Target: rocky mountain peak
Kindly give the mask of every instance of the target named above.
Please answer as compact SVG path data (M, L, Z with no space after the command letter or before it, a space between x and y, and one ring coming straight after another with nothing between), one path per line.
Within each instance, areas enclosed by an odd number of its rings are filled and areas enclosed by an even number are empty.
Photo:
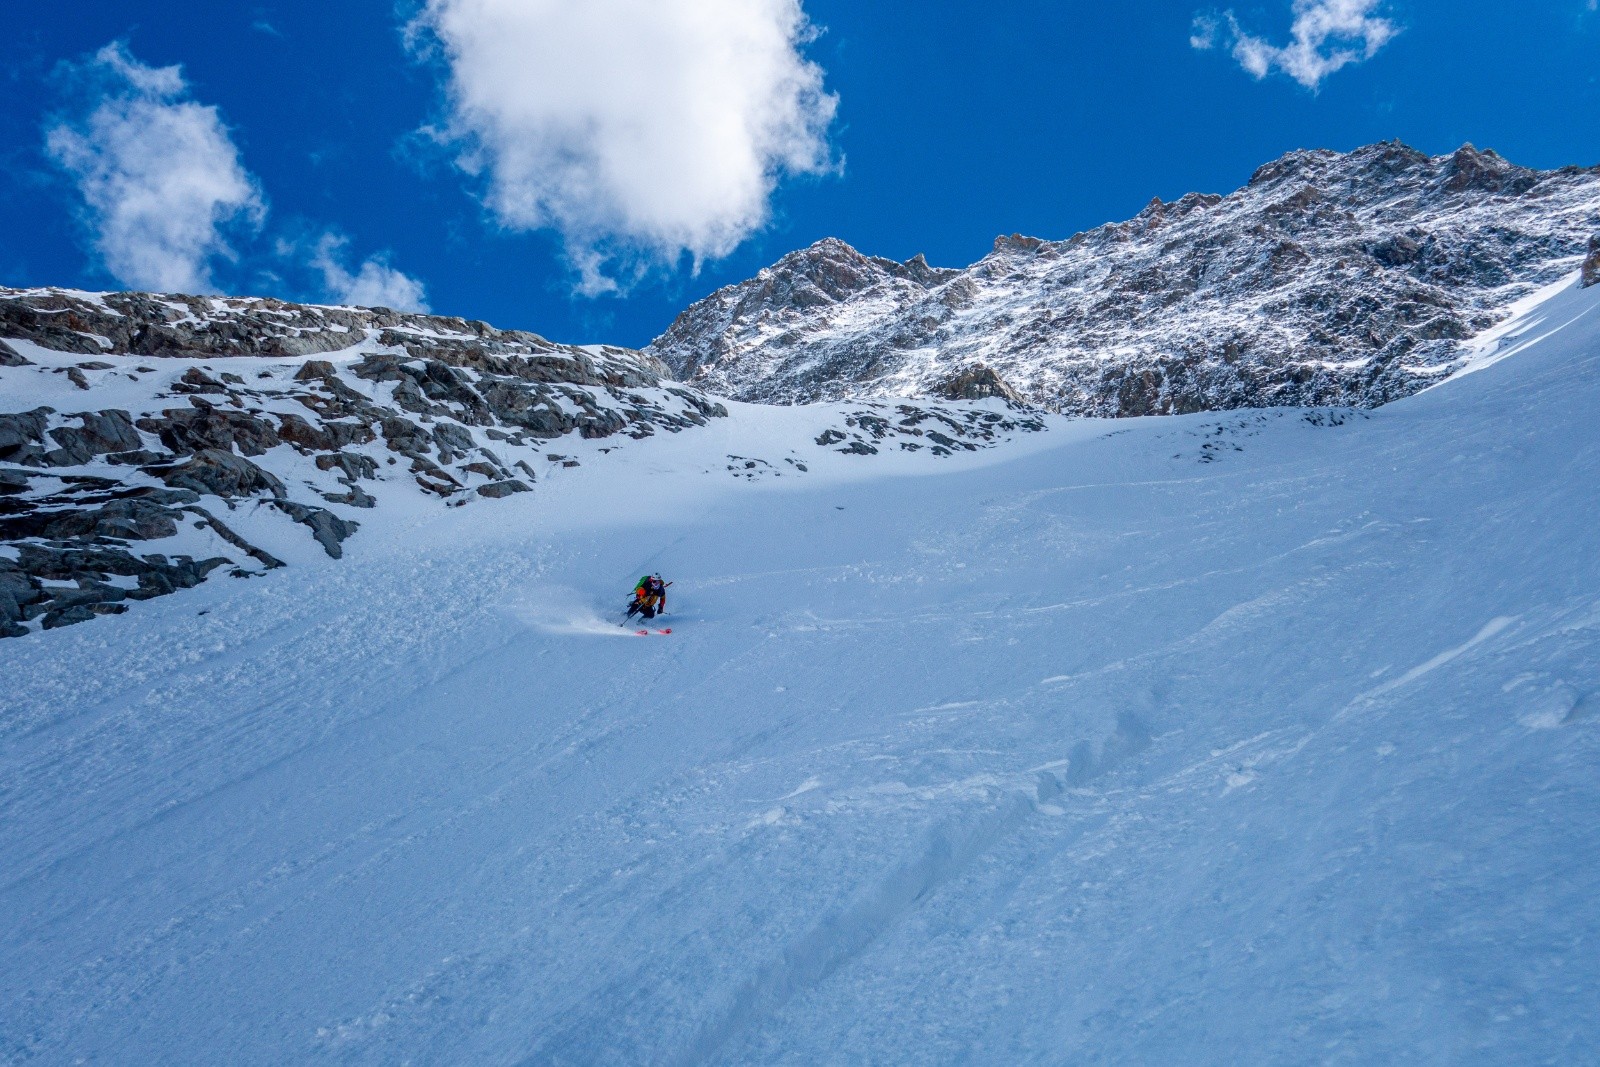
M808 284L835 300L865 289L888 278L900 279L930 285L946 280L957 272L931 267L922 252L904 262L863 254L844 241L831 237L820 240L807 248L786 255L771 267L763 269L756 277L773 281L775 292L785 285L793 287Z
M1452 193L1480 192L1513 195L1522 193L1533 187L1540 180L1537 172L1511 164L1492 150L1480 151L1469 143L1457 150L1442 169L1442 188Z
M834 238L826 238L805 249L791 253L758 274L760 300L769 303L780 303L797 307L810 307L836 302L893 276L900 265L882 258L864 256L845 242Z
M918 253L913 257L900 265L909 279L926 287L930 288L957 275L959 271L943 268L932 267L927 261L923 253Z
M1328 162L1339 158L1339 154L1328 150L1296 150L1258 168L1251 176L1248 182L1249 188L1296 180L1304 181L1308 176L1319 173Z
M1008 253L1016 253L1029 254L1035 253L1045 246L1046 242L1038 238L1023 235L1019 233L997 236L992 249L993 254L1000 255Z
M854 306L861 301L912 299L954 279L961 272L930 266L921 253L904 262L864 255L842 240L827 237L806 248L789 253L748 282L726 287L688 310L676 320L664 336L705 337L718 331L708 324L713 320L726 327L735 322L759 322L773 329L806 314L827 315L830 308ZM707 347L691 353L675 373L692 375L704 360L714 360L723 352L712 339Z
M1054 242L1015 233L997 238L989 255L963 270L933 270L862 255L841 242L823 242L690 307L648 349L684 378L722 395L768 402L949 395L949 384L979 366L1013 394L1051 409L1088 414L1127 415L1280 404L1379 404L1425 387L1459 366L1462 341L1500 321L1515 300L1578 269L1600 224L1600 169L1530 170L1471 144L1437 157L1393 140L1346 152L1296 150L1256 170L1245 187L1227 195L1193 192L1171 203L1153 198L1137 216Z

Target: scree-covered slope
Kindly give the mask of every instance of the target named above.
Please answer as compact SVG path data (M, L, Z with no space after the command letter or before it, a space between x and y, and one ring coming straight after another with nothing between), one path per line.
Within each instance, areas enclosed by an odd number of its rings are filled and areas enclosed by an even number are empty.
M0 1062L989 1063L1576 1063L1600 1044L1600 869L1593 861L1600 749L1600 290L1569 288L1473 349L1473 372L1372 413L1282 410L1115 422L1061 422L983 452L812 455L807 477L730 478L729 454L777 464L816 432L817 411L737 406L705 427L555 471L493 509L441 510L388 529L375 518L339 564L326 559L152 601L136 612L5 642L0 687ZM613 624L623 590L656 568L673 581L669 636L633 637Z

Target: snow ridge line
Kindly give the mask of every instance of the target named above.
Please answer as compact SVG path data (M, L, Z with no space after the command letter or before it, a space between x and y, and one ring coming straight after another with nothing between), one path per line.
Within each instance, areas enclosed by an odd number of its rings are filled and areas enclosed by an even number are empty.
M1518 616L1499 616L1486 623L1473 638L1460 645L1444 651L1400 676L1363 693L1351 702L1350 709L1365 704L1404 686L1454 660L1501 633L1518 621Z

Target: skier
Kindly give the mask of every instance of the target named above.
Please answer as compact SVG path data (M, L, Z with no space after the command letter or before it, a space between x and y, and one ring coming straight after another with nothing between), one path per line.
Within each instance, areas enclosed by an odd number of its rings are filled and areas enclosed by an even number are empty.
M664 582L659 574L643 576L634 588L632 601L629 606L627 618L631 619L637 613L647 620L653 619L657 614L665 613L666 597L666 589L671 583Z

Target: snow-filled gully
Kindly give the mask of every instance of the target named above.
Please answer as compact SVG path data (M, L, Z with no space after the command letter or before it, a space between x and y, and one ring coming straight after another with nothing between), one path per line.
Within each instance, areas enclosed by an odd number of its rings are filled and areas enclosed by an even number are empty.
M749 482L729 476L723 454L780 457L804 413L739 406L722 424L595 458L506 501L362 532L341 562L314 560L244 582L217 580L119 616L5 642L0 665L0 1062L900 1063L1582 1062L1600 1040L1592 1005L1600 982L1600 870L1593 861L1600 688L1600 315L1600 291L1564 290L1536 312L1563 330L1459 381L1337 425L1299 412L1066 424L967 458L825 456L805 477ZM673 579L669 638L610 639L622 594L646 568Z

